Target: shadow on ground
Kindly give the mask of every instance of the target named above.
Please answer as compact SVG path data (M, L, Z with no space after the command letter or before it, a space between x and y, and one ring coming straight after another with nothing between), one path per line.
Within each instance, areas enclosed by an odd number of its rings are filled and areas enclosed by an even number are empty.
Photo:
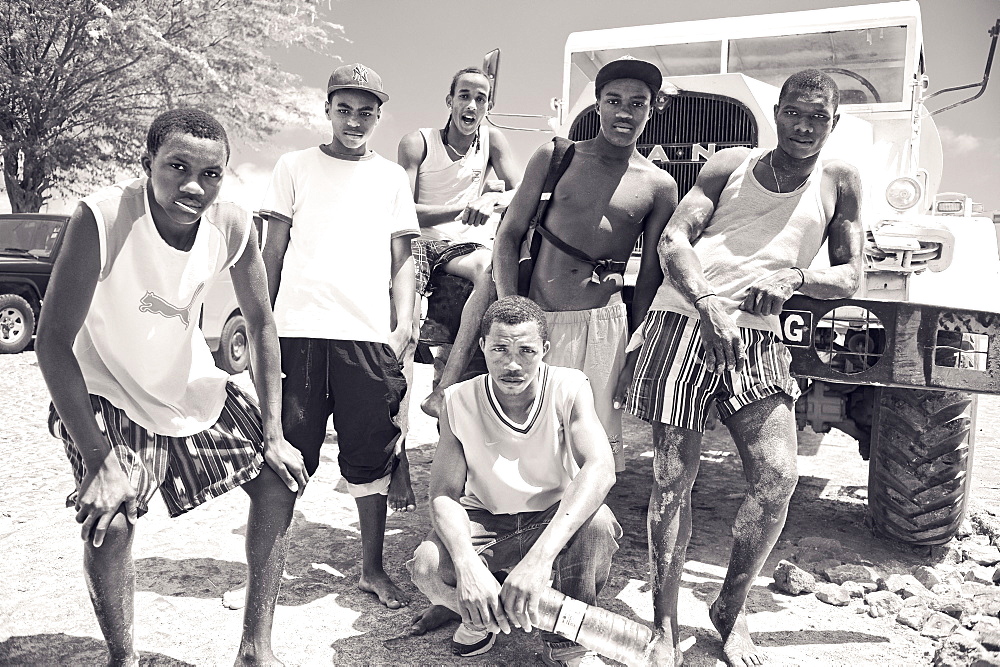
M14 636L0 643L0 665L95 665L106 664L108 657L106 646L103 641L89 637L79 637L59 633L24 636ZM162 654L143 652L140 657L140 667L192 667L191 663L178 660Z

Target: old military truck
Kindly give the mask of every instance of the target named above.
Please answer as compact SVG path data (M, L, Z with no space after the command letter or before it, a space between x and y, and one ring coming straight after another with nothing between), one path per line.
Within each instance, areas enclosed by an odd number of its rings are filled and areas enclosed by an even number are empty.
M920 7L915 0L872 5L653 25L573 33L566 42L562 97L556 101L560 133L576 141L591 138L598 130L593 81L600 67L611 60L634 56L659 66L666 82L654 102L654 113L638 143L638 150L675 177L683 197L705 162L717 150L734 146L771 148L777 143L772 112L782 81L796 71L813 67L829 73L841 89L840 123L823 152L823 158L843 158L858 166L863 178L866 278L856 298L822 302L798 295L788 302L783 317L784 339L793 349L793 368L805 391L796 408L798 425L824 433L835 427L858 439L862 457L870 460L868 515L878 533L916 545L947 542L962 522L968 500L977 393L1000 393L1000 294L968 288L973 284L996 285L1000 270L993 221L975 217L951 218L928 215L940 182L943 158L939 133L923 102L930 97L922 44ZM815 264L829 260L823 248Z

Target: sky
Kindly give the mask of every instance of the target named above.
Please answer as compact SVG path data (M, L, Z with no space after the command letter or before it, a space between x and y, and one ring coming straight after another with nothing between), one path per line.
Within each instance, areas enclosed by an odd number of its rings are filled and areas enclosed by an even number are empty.
M619 0L610 3L591 0L463 0L331 0L322 12L328 20L343 26L343 37L328 58L302 51L284 49L270 53L283 69L297 75L315 97L315 121L310 128L284 128L256 147L236 139L226 184L231 196L256 209L278 155L329 141L329 127L322 115L326 78L337 65L359 61L378 72L390 97L369 147L394 161L401 136L422 126L442 127L448 115L444 100L452 75L463 67L481 65L484 52L500 47L502 53L496 104L496 112L552 115L551 98L560 96L564 45L572 31L863 4L855 0ZM1000 210L1000 63L994 63L993 80L982 98L935 117L942 136L945 160L941 191L964 191L991 210ZM919 0L923 19L926 68L932 90L981 81L989 45L988 31L1000 14L1000 0ZM549 132L505 131L522 168L534 149L553 135ZM934 99L949 103L968 95L963 91ZM544 120L520 122L544 129ZM60 210L65 204L55 201L49 210ZM497 119L505 124L518 122L512 119Z

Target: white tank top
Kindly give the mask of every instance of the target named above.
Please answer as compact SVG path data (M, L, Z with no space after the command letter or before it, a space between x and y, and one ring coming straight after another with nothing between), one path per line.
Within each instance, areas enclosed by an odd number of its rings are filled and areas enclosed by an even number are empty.
M693 247L712 290L720 297L738 326L780 333L778 316L758 316L738 309L753 283L781 269L809 266L825 240L829 221L821 200L822 162L818 160L814 170L803 185L790 193L774 193L762 186L753 175L753 168L765 151L753 151L729 178L710 222ZM699 313L666 277L655 296L650 310L672 310L698 319Z
M570 448L569 435L564 426L569 421L576 397L581 390L590 391L587 377L579 370L541 364L539 393L525 422L521 424L512 421L503 411L495 395L488 374L453 385L444 391L450 427L462 445L468 468L467 479L461 503L465 508L486 510L494 514L512 514L543 510L560 501L566 488L579 470Z
M216 202L203 213L192 248L184 252L171 247L161 238L148 211L146 177L107 188L82 200L95 216L99 235L101 272L88 313L73 346L90 393L103 396L138 424L157 434L182 437L203 431L216 422L225 403L228 374L216 367L198 322L206 291L216 277L235 263L243 253L252 225L251 213L235 204Z
M465 204L477 198L482 192L489 165L489 129L481 125L479 129L479 146L470 147L470 152L458 161L452 160L442 140L440 129L421 128L420 132L425 139L426 155L418 168L418 191L417 204L436 205L450 205ZM476 227L463 224L459 216L454 220L421 229L422 236L429 239L456 242L475 242L489 246L493 235L490 225Z

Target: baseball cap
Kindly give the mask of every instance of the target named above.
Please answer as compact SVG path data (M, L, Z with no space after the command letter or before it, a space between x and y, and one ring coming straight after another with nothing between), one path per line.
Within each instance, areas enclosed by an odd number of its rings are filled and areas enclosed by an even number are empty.
M390 97L384 92L381 77L373 70L360 63L355 63L335 68L328 81L327 92L327 97L336 90L353 89L369 92L376 96L383 105Z
M662 75L657 67L649 62L626 56L620 59L609 62L600 69L595 80L595 90L599 90L608 82L621 79L635 79L645 83L650 87L654 98L662 84Z

